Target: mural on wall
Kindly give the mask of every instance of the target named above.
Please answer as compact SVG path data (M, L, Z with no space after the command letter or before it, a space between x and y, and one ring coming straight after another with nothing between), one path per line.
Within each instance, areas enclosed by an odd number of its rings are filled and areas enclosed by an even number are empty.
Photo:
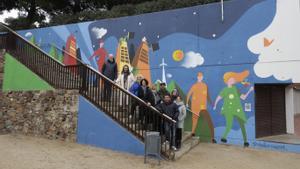
M241 102L241 99L246 100L251 91L255 90L253 89L255 88L251 87L250 88L246 94L241 94L234 84L241 82L242 82L246 79L245 78L249 76L249 72L250 71L246 70L240 73L234 72L226 72L223 77L224 81L224 83L228 86L222 89L222 90L216 99L214 106L214 110L216 110L217 105L220 100L223 99L224 101L223 105L221 109L221 114L225 116L226 122L226 129L223 135L222 136L221 141L225 143L227 142L227 138L226 140L228 134L232 128L234 118L237 120L241 128L242 133L244 142L244 146L249 146L249 144L247 140L247 136L245 126L245 124L247 121Z
M19 33L28 39L35 37L37 45L66 64L74 64L74 57L100 71L102 66L106 59L108 54L114 54L120 71L124 65L128 65L135 75L140 74L153 84L160 82L167 82L167 90L172 91L175 87L194 113L188 113L185 122L185 130L191 132L207 141L226 142L231 144L250 145L255 141L255 122L253 84L258 83L300 82L296 62L285 62L295 60L300 60L300 56L296 50L296 45L299 38L300 19L299 0L259 0L245 1L233 0L225 3L224 22L221 21L219 4L213 4L205 6L197 6L188 8L121 18L96 21L31 30L20 31ZM68 50L72 57L70 62L61 49ZM210 100L218 100L217 104L213 105ZM282 34L282 30L287 30L286 34ZM279 71L278 66L285 68Z
M276 79L280 81L285 81L290 80L295 83L300 83L300 74L299 76L300 69L299 65L300 61L299 47L295 44L299 44L300 32L300 0L290 0L288 1L278 0L276 6L276 14L271 24L263 31L249 38L248 45L249 48L253 53L257 54L258 60L254 66L254 71L258 77L265 78L273 76Z
M204 78L202 73L200 71L197 76L197 83L194 84L188 92L186 102L188 103L191 96L191 111L193 112L192 119L192 135L195 135L195 131L198 123L198 120L199 116L203 116L204 118L208 123L209 129L210 127L210 132L211 140L212 142L216 142L214 138L214 126L209 113L207 110L207 102L213 103L212 102L209 95L208 88L208 87L205 82L202 81L203 79ZM187 107L189 107L188 105L187 103Z
M127 152L139 155L144 155L144 149L145 145L138 139L128 131L122 127L112 119L103 112L98 110L95 106L83 97L79 97L79 106L78 119L77 138L77 142L81 144L85 144L112 149L112 150L119 151Z
M3 91L13 91L32 90L51 90L53 89L50 85L37 75L9 54L7 53L5 54L4 75L3 85L2 87Z
M102 68L103 65L108 55L106 49L104 47L104 42L101 38L106 34L107 30L103 28L95 28L92 30L95 35L99 41L99 48L95 50L93 54L89 57L89 61L92 61L90 60L94 58L98 61L97 62L98 71L101 72Z

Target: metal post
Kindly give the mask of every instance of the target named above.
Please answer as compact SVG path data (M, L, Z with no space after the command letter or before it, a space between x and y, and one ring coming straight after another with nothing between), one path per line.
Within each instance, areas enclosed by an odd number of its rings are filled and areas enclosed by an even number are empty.
M221 0L221 17L222 23L224 20L224 4L223 0Z

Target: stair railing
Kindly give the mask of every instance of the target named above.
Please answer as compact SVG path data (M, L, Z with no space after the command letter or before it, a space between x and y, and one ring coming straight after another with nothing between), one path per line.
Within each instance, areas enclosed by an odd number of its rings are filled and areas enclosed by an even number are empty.
M172 134L169 137L169 144L162 144L161 148L163 156L170 159L174 157L174 153L171 150L172 143L175 139L176 121L162 113L152 106L148 106L145 102L128 91L117 85L111 80L91 67L80 61L73 65L65 65L53 58L38 47L27 40L2 23L0 23L0 47L5 48L7 52L11 54L19 61L34 72L43 79L56 88L67 89L78 89L80 94L133 134L142 141L144 141L146 131L156 131L160 132L162 136L165 136L164 132L167 124L169 126Z

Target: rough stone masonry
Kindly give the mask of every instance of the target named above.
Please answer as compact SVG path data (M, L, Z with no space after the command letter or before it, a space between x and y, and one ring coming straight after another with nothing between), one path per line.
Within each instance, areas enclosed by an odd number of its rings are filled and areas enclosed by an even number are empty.
M78 91L68 90L54 90L52 91L22 91L0 92L0 133L19 133L27 135L38 136L50 139L57 139L67 141L76 141L77 120L78 106Z

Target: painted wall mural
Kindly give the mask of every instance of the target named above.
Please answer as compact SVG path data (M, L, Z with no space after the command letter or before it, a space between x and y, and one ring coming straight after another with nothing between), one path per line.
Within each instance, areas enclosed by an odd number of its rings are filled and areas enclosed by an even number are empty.
M5 57L4 72L4 79L2 89L4 91L14 91L33 90L53 90L53 88L46 82L17 60L9 54L7 52L4 57Z
M98 110L95 106L83 97L79 97L79 104L78 121L77 138L77 142L81 144L86 144L95 146L102 147L118 151L127 152L132 153L138 155L143 155L145 146L143 142L142 142L129 132L117 123L103 112Z
M263 78L269 77L273 76L276 80L283 81L290 80L294 82L300 82L300 66L299 68L300 60L300 56L298 50L299 45L297 46L300 35L300 6L300 2L296 0L292 0L287 2L279 0L276 7L276 14L271 24L263 31L250 37L248 41L248 46L251 52L257 54L258 60L254 66L254 70L257 76ZM282 68L284 69L277 69Z
M141 74L153 84L157 82L166 82L168 90L178 89L179 93L196 115L188 114L185 123L185 130L191 131L201 138L207 141L219 142L221 141L233 144L256 146L261 144L255 144L255 115L253 86L257 83L300 83L299 66L300 55L297 51L300 34L300 9L298 0L255 0L249 1L233 0L225 3L224 21L221 20L220 4L214 4L128 17L95 21L38 29L18 31L21 35L33 41L53 57L68 65L76 63L76 57L85 63L100 71L108 55L113 54L116 58L120 71L123 65L128 65L135 74ZM61 51L66 49L67 53Z

